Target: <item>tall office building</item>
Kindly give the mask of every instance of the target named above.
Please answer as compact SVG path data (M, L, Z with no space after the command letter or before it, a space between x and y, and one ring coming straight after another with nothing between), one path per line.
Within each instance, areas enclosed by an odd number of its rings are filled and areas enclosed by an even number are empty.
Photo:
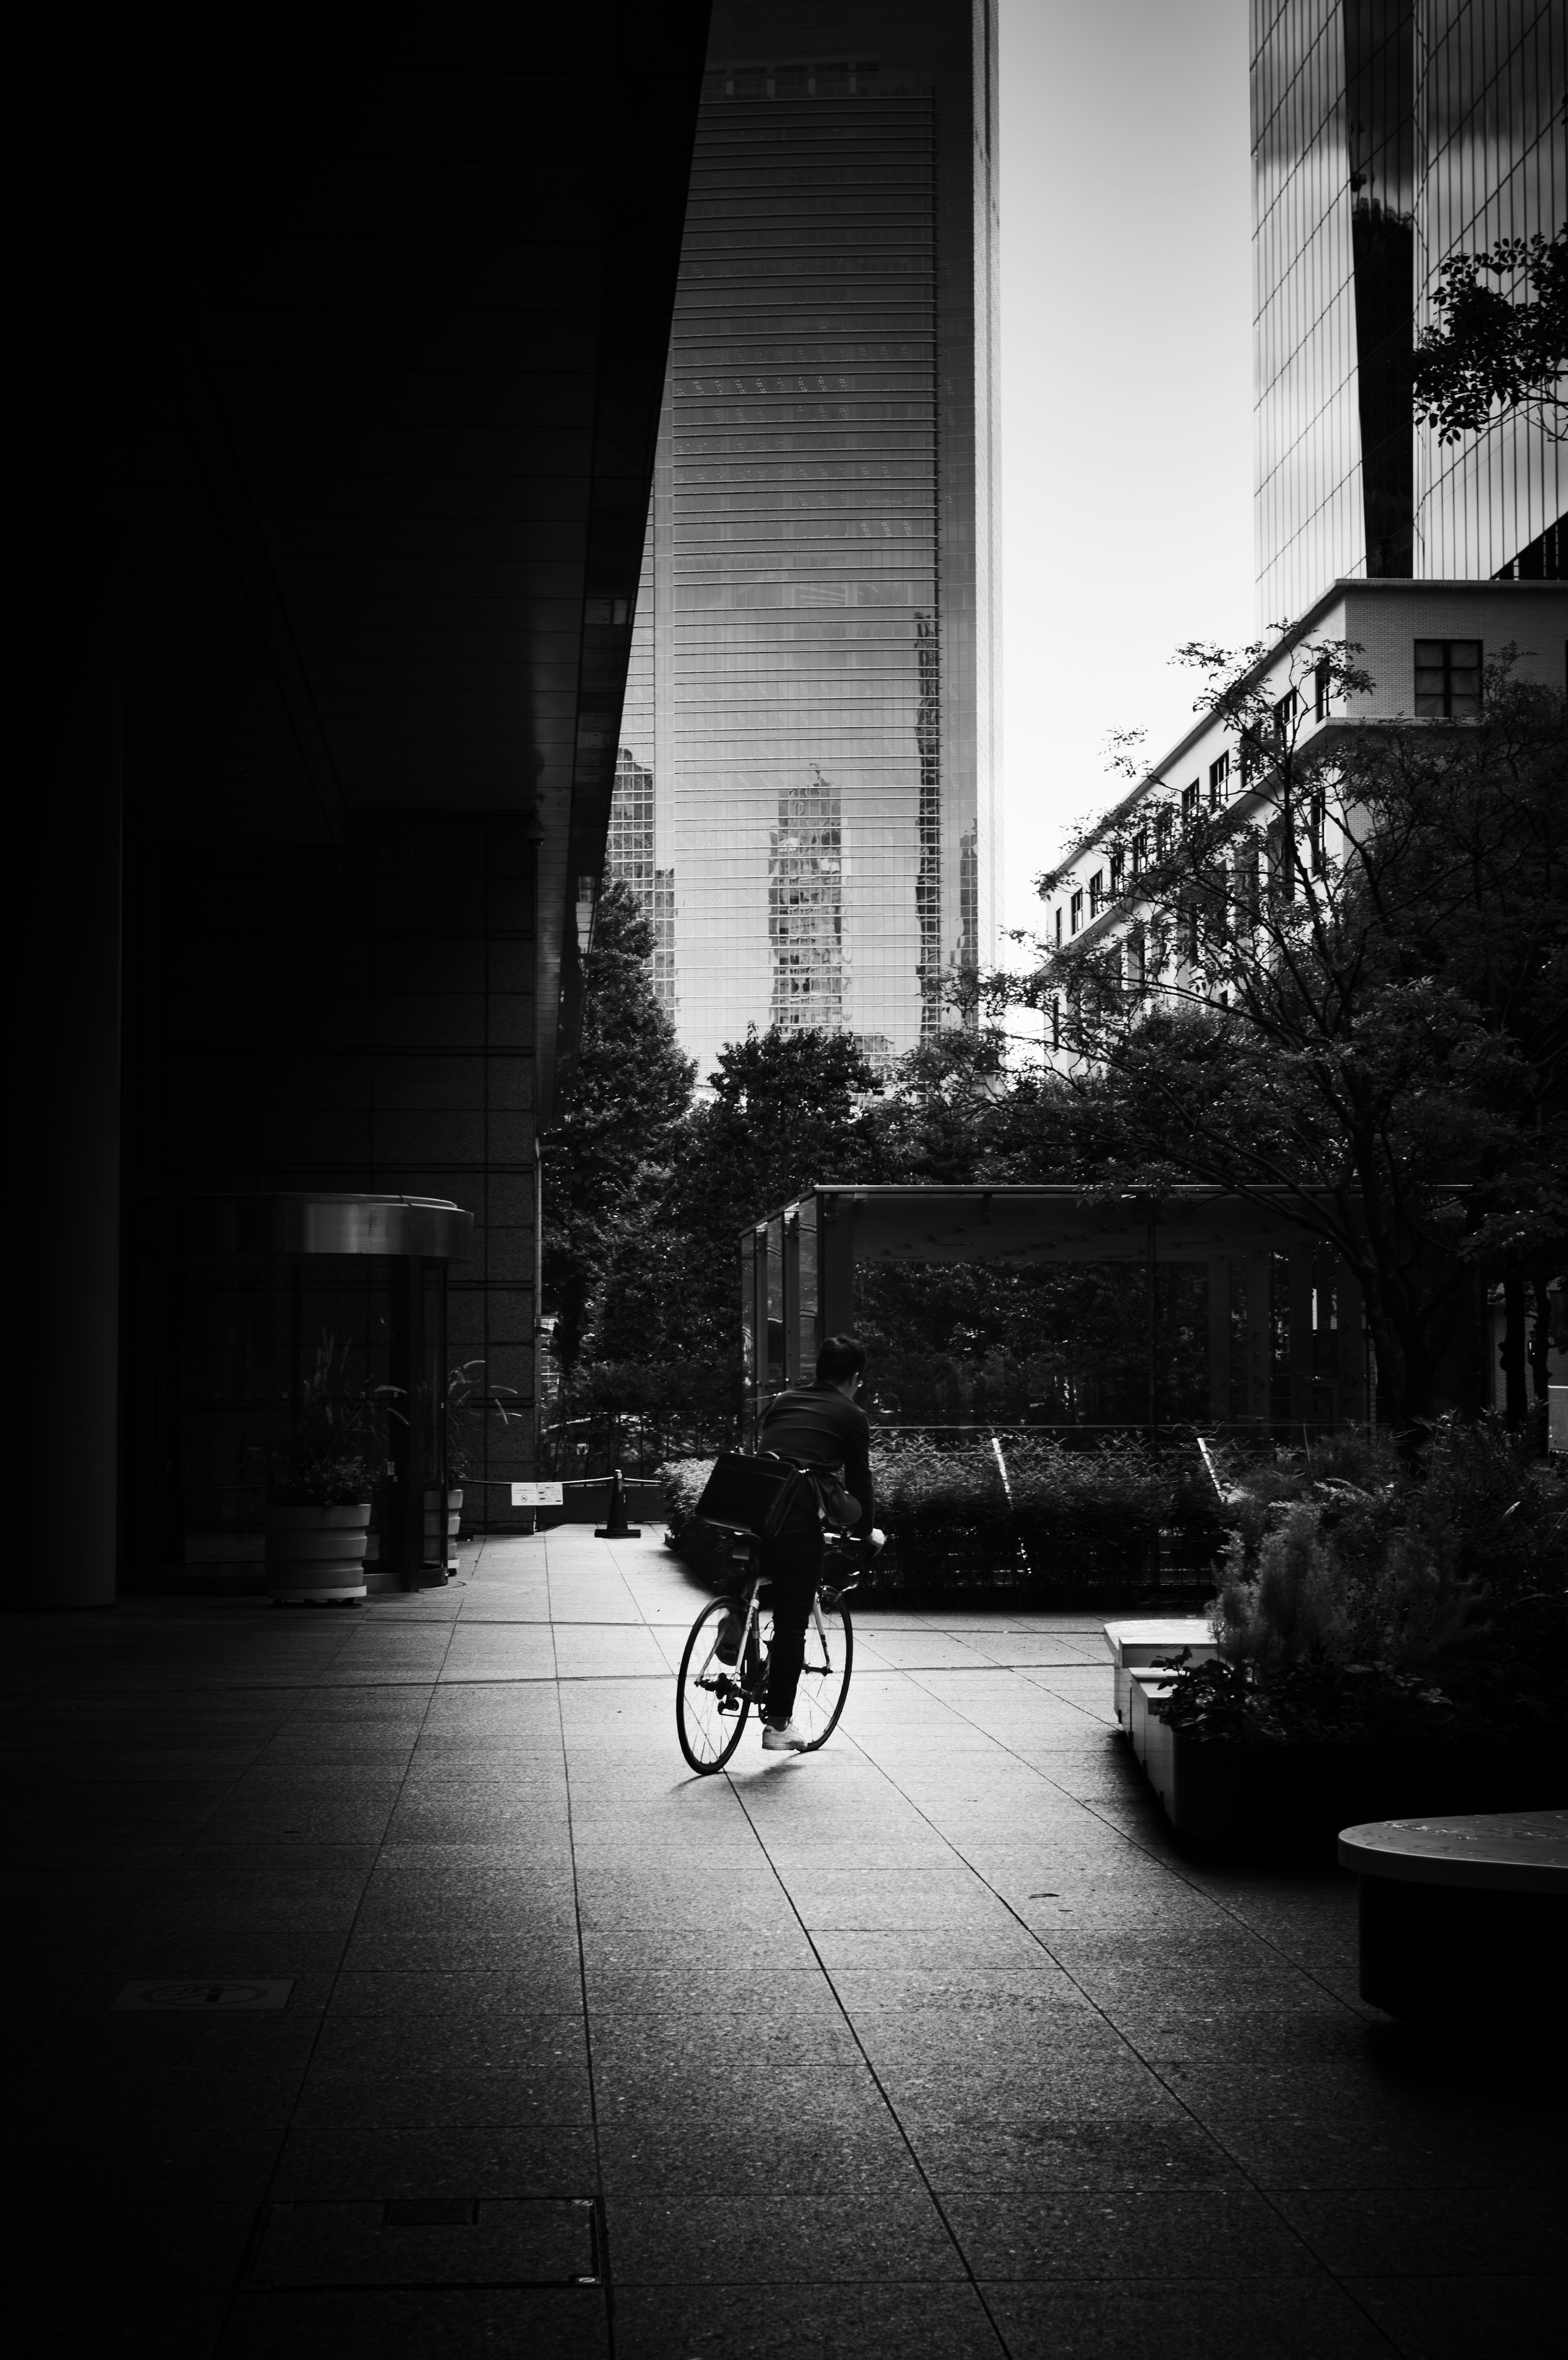
M701 1072L749 1024L847 1029L882 1064L944 1022L943 981L991 956L999 844L996 582L995 0L717 0L713 25L621 738L610 858L643 895L656 931L655 979Z
M1411 421L1410 360L1446 256L1488 249L1498 238L1554 233L1568 213L1562 112L1568 63L1563 0L1252 0L1257 561L1259 620L1265 624L1299 615L1338 577L1480 578L1562 573L1563 452L1532 421L1517 416L1450 447Z

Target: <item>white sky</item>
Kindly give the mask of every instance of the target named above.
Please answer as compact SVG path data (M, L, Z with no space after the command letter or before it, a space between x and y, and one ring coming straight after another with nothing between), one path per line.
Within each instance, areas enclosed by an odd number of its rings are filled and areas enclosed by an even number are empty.
M1104 770L1106 731L1145 726L1152 759L1189 726L1193 688L1170 655L1189 638L1240 642L1252 637L1250 190L1247 0L1000 0L1000 60L1005 924L1032 926L1041 912L1031 885L1074 825L1121 790Z

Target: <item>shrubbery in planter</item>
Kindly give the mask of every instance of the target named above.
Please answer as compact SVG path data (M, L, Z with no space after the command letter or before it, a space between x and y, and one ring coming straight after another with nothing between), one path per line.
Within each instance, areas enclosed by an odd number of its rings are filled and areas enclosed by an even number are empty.
M1515 1748L1568 1721L1568 1482L1494 1423L1439 1426L1415 1465L1363 1445L1362 1482L1300 1465L1261 1470L1272 1500L1243 1490L1212 1618L1221 1660L1181 1671L1164 1710L1167 1724L1189 1738L1307 1744L1475 1743Z
M1003 1463L988 1442L942 1449L923 1437L898 1437L872 1452L877 1519L889 1535L887 1552L862 1575L862 1596L903 1596L964 1590L1051 1595L1095 1593L1120 1595L1153 1588L1174 1550L1184 1552L1192 1581L1202 1580L1224 1537L1212 1506L1194 1492L1187 1453L1156 1449L1132 1436L1075 1452L1046 1437L1003 1438ZM700 1524L693 1512L713 1461L705 1459L673 1461L659 1470L671 1505L670 1538L694 1569L710 1578L727 1559L727 1542Z

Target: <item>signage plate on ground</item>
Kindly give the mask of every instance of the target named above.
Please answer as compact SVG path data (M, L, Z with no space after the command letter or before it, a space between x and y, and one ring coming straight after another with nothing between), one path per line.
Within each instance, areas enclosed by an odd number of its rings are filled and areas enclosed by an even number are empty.
M233 1978L229 1979L163 1978L137 1980L125 1985L112 2004L114 2010L144 2010L223 2013L281 2009L286 2007L295 1979Z

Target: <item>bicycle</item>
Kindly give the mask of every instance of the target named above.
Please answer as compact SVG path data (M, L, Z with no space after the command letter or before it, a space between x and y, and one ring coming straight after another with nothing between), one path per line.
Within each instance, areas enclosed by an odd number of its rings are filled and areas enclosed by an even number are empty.
M760 1719L766 1704L770 1633L763 1573L758 1568L748 1575L742 1600L716 1599L699 1614L687 1639L677 1679L677 1731L684 1758L698 1775L717 1773L733 1757L753 1708ZM854 1655L853 1624L844 1599L856 1579L853 1568L847 1579L833 1586L824 1581L814 1595L806 1633L806 1653L792 1717L813 1732L802 1752L820 1751L838 1723L848 1691ZM733 1612L743 1616L740 1643L734 1664L722 1660L717 1650L724 1622ZM742 1542L736 1554L755 1561L756 1545ZM832 1552L842 1562L843 1549Z

